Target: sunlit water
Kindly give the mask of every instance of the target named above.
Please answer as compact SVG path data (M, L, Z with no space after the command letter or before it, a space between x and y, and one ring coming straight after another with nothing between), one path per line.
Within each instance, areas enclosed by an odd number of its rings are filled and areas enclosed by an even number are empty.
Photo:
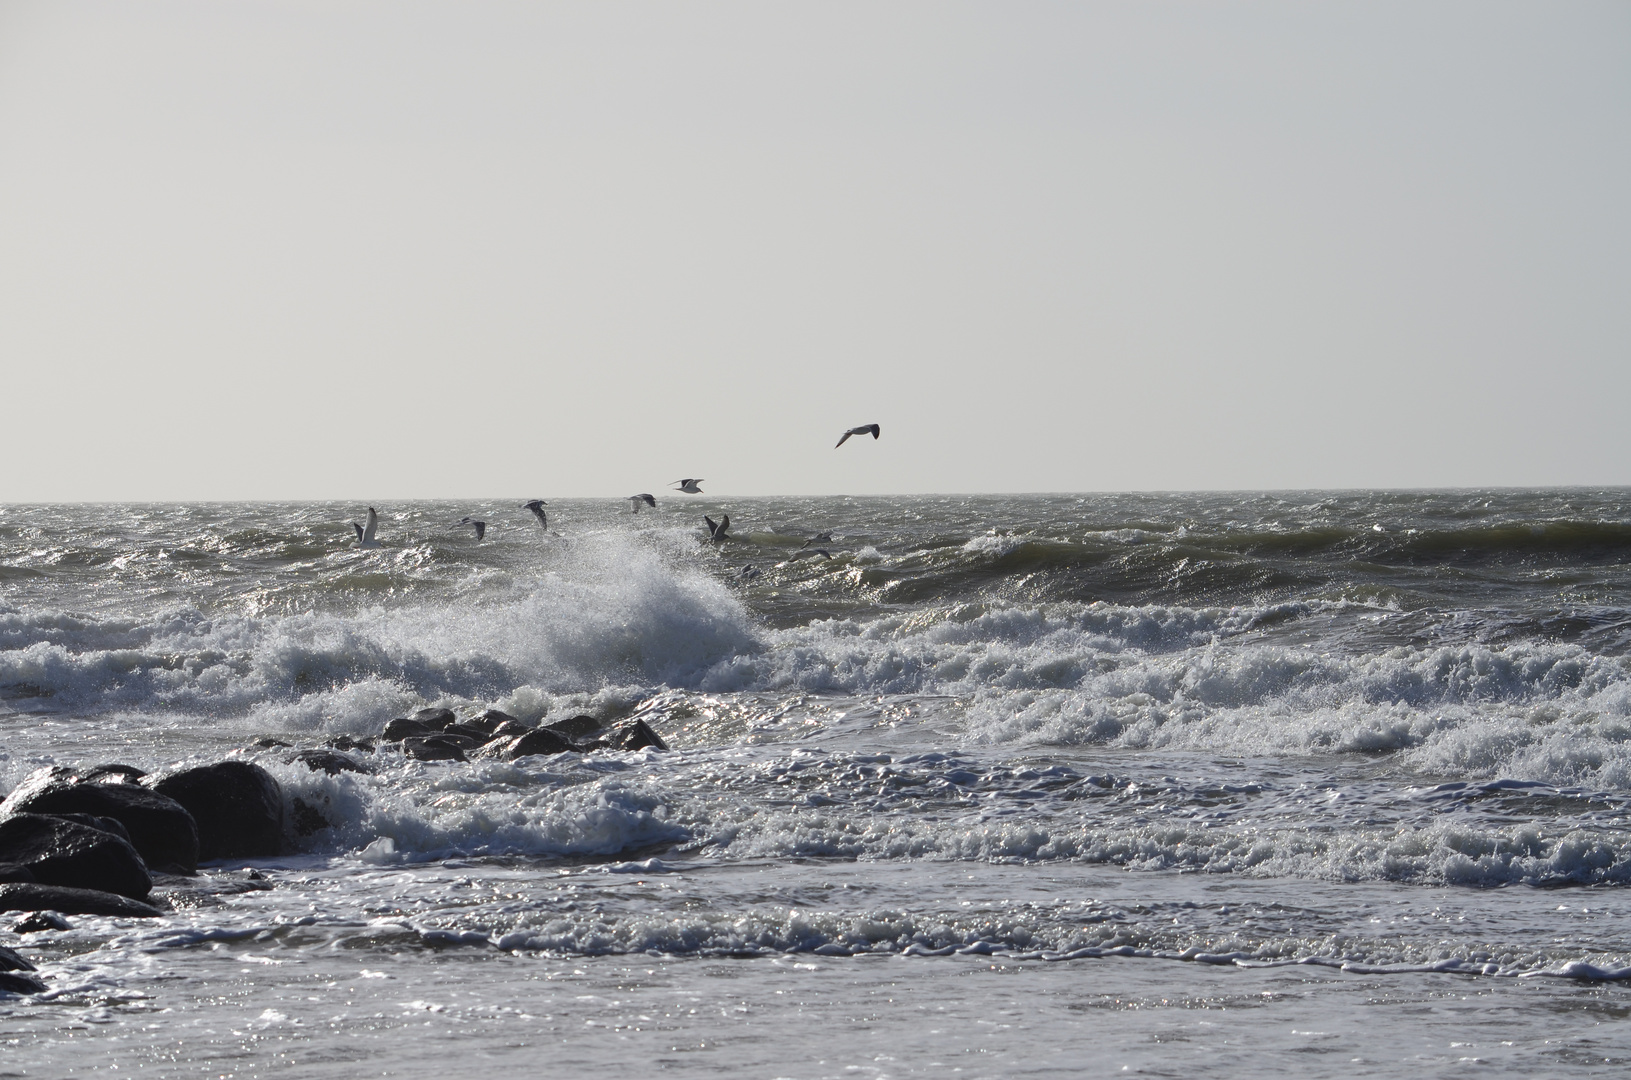
M1481 1071L1623 1073L1631 1059L1625 980L1631 973L1631 492L1574 491L715 500L674 494L637 516L626 502L552 502L549 532L515 503L381 506L380 550L354 548L362 507L317 504L4 508L0 526L0 779L9 787L39 765L213 761L268 734L304 746L340 732L363 734L426 704L499 708L528 720L643 710L673 750L431 764L379 753L373 775L312 773L273 750L250 753L329 823L274 860L216 865L160 887L175 911L155 921L76 917L71 931L0 937L38 963L50 993L0 999L7 1048L0 1074L43 1077L140 1068L153 1075L431 1075L460 1060L556 1074L736 1071L769 1077L1115 1072L1226 1076ZM709 545L700 519L724 513L735 540ZM490 522L485 542L446 526L469 513Z

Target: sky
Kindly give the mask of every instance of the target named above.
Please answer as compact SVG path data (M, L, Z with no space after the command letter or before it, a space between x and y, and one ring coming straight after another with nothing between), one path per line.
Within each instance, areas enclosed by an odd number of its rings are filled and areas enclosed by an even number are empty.
M622 496L701 476L710 494L828 494L1631 484L1631 4L1612 2L1202 3L710 2L0 2L0 502ZM876 421L883 437L833 445L844 428Z

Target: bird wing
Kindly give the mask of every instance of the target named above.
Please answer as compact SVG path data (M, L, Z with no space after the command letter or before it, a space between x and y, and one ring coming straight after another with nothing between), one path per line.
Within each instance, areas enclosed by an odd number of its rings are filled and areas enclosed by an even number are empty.
M841 437L837 444L835 444L835 448L840 447L844 444L853 433L854 432L846 431Z
M482 521L474 521L473 523L477 540L479 541L483 539L486 526L486 523Z
M728 514L723 514L719 529L719 533L722 538L730 525L730 519Z
M705 515L704 519L711 538L716 537L721 527L709 517Z
M362 542L367 543L374 541L377 529L377 513L374 508L369 507L366 521L366 525L361 538Z
M870 433L875 440L879 438L880 434L880 427L877 423L870 425Z
M352 526L356 533L357 541L362 541L364 537L364 531L362 526L355 522L351 522Z

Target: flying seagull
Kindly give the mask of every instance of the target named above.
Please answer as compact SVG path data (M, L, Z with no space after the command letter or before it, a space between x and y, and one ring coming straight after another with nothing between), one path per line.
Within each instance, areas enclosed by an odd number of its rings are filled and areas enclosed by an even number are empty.
M680 491L684 493L688 493L692 494L703 493L698 486L704 479L688 479L674 481L670 486L678 485Z
M804 541L801 547L808 547L813 544L822 543L831 543L833 539L830 533L823 532Z
M547 504L544 500L534 499L523 504L523 508L530 510L539 521L542 526L547 529L547 516L543 508Z
M654 497L649 492L630 496L628 498L632 505L634 513L638 514L642 501L647 507L655 508L656 504Z
M365 527L354 522L352 524L357 536L357 548L377 548L381 546L375 538L377 527L377 511L369 506Z
M825 549L819 548L802 550L791 553L788 561L796 561L806 557L812 557L819 555L829 560L833 558L830 552Z
M484 521L474 519L468 516L466 516L450 527L457 528L464 526L473 526L475 533L475 537L478 542L482 540L484 536L486 525Z
M852 436L871 434L875 440L879 437L880 431L879 424L874 424L858 426L845 431L834 448L841 446Z
M716 523L709 517L705 516L704 520L710 533L710 540L716 544L729 538L726 534L730 524L729 515L724 514L720 522Z

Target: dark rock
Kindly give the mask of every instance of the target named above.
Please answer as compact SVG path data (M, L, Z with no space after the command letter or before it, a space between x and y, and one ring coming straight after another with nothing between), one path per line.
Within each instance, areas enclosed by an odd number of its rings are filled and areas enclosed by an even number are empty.
M381 732L381 738L387 741L397 742L409 738L421 738L437 733L439 729L428 726L411 719L397 718L389 722Z
M148 777L142 782L184 806L198 824L199 861L233 858L249 858L279 855L284 849L284 804L279 783L264 769L247 761L227 761L188 769L158 778Z
M112 834L130 842L131 838L127 829L117 819L82 813L50 813L45 816L52 816Z
M514 738L525 734L534 729L519 721L505 721L496 727L492 733L495 738L504 739Z
M455 737L439 736L432 736L423 738L407 738L402 741L403 754L418 760L431 761L446 760L467 761L463 747Z
M129 842L109 833L55 817L33 814L17 814L0 821L0 881L101 890L137 899L148 896L152 880L139 854Z
M412 718L415 722L435 730L442 730L457 722L457 718L453 712L446 708L428 708L417 711Z
M45 910L34 912L18 922L11 929L18 935L47 931L63 931L72 929L71 923L56 911Z
M96 766L89 770L82 771L78 774L81 782L104 784L127 784L134 783L146 775L145 771L129 765L115 763Z
M250 746L261 749L290 748L292 744L274 737L267 736L254 741Z
M49 988L37 976L19 972L0 972L0 991L17 994L34 994L43 992Z
M0 946L0 971L30 971L37 970L34 965L13 950Z
M638 719L619 725L605 741L618 750L633 751L649 748L668 751L668 746L661 738L644 720Z
M366 773L373 771L370 767L336 750L322 749L300 750L288 758L288 762L304 764L313 771L321 771L334 776L343 771Z
M290 819L296 834L304 838L333 825L326 816L315 806L296 796L292 801Z
M592 716L580 715L545 725L543 729L557 732L575 741L598 732L603 726L601 722Z
M114 819L122 825L121 832L133 845L151 869L188 874L196 872L199 850L199 834L192 815L180 803L160 793L134 783L54 783L43 786L27 782L0 804L0 815L15 813L45 814L54 816L85 815Z
M72 914L142 917L157 917L164 913L152 905L117 894L100 890L32 883L0 884L0 911L45 911Z
M573 742L560 732L546 728L540 728L529 732L510 741L502 750L502 756L510 760L533 755L551 755L579 749Z
M516 717L497 709L487 709L466 722L480 726L490 733L496 733L500 726L506 723L520 725L530 730L530 726L526 725Z
M493 739L493 733L481 727L466 723L459 723L444 729L443 736L457 736L471 739L475 745L481 745Z
M374 752L375 748L374 742L367 738L358 739L346 734L341 734L327 739L324 745L330 748L343 751L350 750L360 750L368 752Z

